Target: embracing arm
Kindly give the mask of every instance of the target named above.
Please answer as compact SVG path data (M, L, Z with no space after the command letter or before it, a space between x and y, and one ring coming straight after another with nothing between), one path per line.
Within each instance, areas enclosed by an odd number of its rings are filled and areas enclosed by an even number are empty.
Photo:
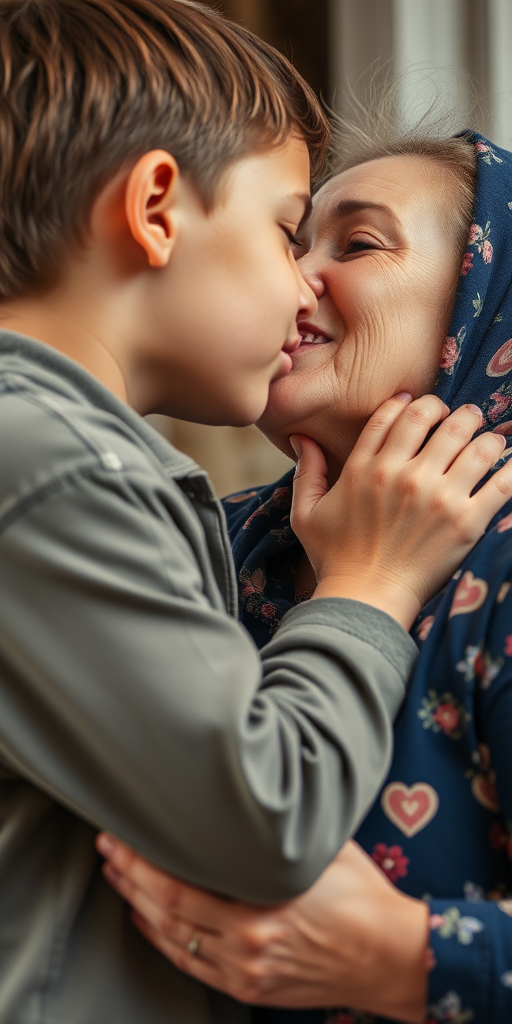
M1 609L0 758L3 765L94 826L109 829L163 866L201 884L257 901L288 898L312 883L363 813L384 773L391 749L391 722L403 697L416 652L412 641L391 618L367 606L327 599L293 610L261 657L245 631L203 592L204 583L187 541L174 522L164 488L159 492L146 472L110 473L92 464L44 491L5 526L0 538Z
M129 451L106 462L83 448L71 450L69 471L39 487L29 500L5 503L0 544L2 599L0 754L5 765L91 824L111 831L165 868L199 884L258 902L292 897L312 883L359 822L385 775L391 747L391 720L401 701L416 649L399 625L377 608L339 599L350 595L351 580L372 604L372 585L383 598L382 574L389 563L392 578L391 595L397 595L397 559L407 564L405 591L411 601L411 575L434 583L421 539L439 525L436 543L444 549L443 571L449 572L450 543L467 544L504 497L487 484L475 499L467 497L483 465L464 448L463 499L456 485L458 457L452 466L454 437L445 436L447 449L435 455L438 433L416 459L410 458L439 414L440 402L428 397L415 404L428 413L404 427L407 443L390 429L391 456L386 455L390 423L397 419L396 403L387 403L358 447L347 495L343 481L325 495L305 486L304 463L298 478L298 523L312 534L319 578L338 588L343 575L329 576L328 565L343 565L343 535L338 522L340 508L350 508L349 575L341 588L290 613L260 658L244 630L224 613L219 593L207 593L200 549L206 547L200 524L177 485L170 489L147 461ZM368 526L357 512L363 498L355 485L363 477L366 500L372 492L377 540L366 560ZM74 435L61 427L51 450L67 451ZM437 492L440 476L456 480L440 505ZM38 419L30 431L30 452L42 427ZM491 437L487 457L492 463L498 442ZM360 590L362 574L370 580L366 596ZM19 429L28 429L25 405ZM460 514L465 501L473 517Z
M134 920L141 933L177 966L206 984L218 988L244 1003L294 1008L348 1006L412 1024L424 1024L429 932L427 904L398 892L357 844L350 840L309 891L282 906L263 908L228 902L169 877L107 835L98 837L98 850L109 858L104 870L107 880L135 909Z

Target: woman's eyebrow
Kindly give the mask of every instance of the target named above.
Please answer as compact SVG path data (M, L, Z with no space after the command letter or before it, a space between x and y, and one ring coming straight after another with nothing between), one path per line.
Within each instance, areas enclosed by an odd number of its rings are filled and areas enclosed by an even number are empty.
M402 228L402 223L391 208L383 204L374 202L369 200L342 199L335 206L333 212L333 218L337 219L368 210L380 212L385 214L397 228Z

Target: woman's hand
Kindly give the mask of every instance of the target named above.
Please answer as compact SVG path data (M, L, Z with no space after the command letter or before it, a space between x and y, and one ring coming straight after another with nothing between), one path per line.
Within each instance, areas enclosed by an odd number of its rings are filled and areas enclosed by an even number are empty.
M480 411L474 406L464 406L449 415L447 407L436 397L429 394L411 403L409 394L392 399L379 408L363 430L335 485L328 490L326 462L319 446L309 438L295 434L290 440L299 457L294 487L291 525L305 548L318 582L314 597L335 596L356 599L383 609L408 630L422 606L447 580L481 536L492 517L512 495L512 459L473 495L474 488L502 454L505 439L492 432L470 439L483 422ZM441 420L441 425L422 449L427 434Z
M109 858L104 868L105 878L135 908L134 922L147 939L184 972L242 1002L285 1007L351 1006L404 1021L417 1022L424 1020L428 931L428 906L398 892L355 842L349 841L313 887L301 897L280 906L256 907L230 902L176 880L157 869L111 837L103 835L98 838L98 850Z

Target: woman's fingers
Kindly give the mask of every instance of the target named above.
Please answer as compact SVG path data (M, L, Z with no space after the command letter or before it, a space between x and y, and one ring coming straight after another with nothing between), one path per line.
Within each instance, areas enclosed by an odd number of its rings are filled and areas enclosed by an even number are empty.
M464 405L455 410L442 422L421 452L417 455L418 463L422 465L427 472L430 468L441 473L446 473L455 461L470 443L475 432L482 426L483 418L481 410L475 405ZM475 439L476 448L473 449L467 464L475 462L473 455L479 455L478 439ZM491 459L481 471L480 478L495 460ZM484 451L499 451L499 445L492 445Z
M425 395L410 403L401 416L397 416L379 450L380 458L403 462L413 459L418 453L430 430L449 415L448 407L438 398L433 395ZM467 438L468 441L477 427L475 426Z
M200 952L193 955L189 953L186 947L184 948L165 936L148 921L135 912L131 918L138 929L148 941L173 963L180 970L185 972L205 984L218 989L222 988L226 991L226 980L221 970L209 960L204 958Z
M405 409L412 401L412 395L405 392L397 395L382 404L370 418L356 442L352 454L368 458L378 453L386 441L393 427L403 414Z
M164 938L183 950L187 949L192 939L196 936L200 936L198 943L201 947L201 954L208 958L211 945L212 934L206 927L182 918L166 905L153 898L144 890L136 886L125 876L118 873L107 863L103 869L104 876L109 883L132 907L143 918Z
M448 468L444 478L452 488L457 488L461 495L468 496L486 474L496 463L501 456L506 442L502 436L491 432L486 432L478 436L459 451Z
M471 504L479 518L482 534L492 518L512 496L512 450L508 460L499 470L498 469L471 499Z
M181 918L190 923L196 928L213 931L221 930L223 916L232 905L221 899L187 884L167 874L147 861L122 843L109 835L102 834L97 838L96 845L100 853L107 858L106 873L108 864L115 871L105 875L110 883L127 899L132 903L136 893L142 895L160 908L162 912ZM143 897L137 894L138 907ZM145 911L149 912L148 904L144 903Z

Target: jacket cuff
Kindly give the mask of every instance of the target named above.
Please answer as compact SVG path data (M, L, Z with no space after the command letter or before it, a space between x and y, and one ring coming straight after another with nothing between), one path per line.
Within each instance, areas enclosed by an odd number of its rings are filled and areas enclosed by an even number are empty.
M378 650L402 678L407 683L415 665L419 652L415 642L399 623L385 612L365 603L344 598L325 597L302 603L289 610L283 618L279 628L280 633L289 626L314 624L333 627L360 640Z

